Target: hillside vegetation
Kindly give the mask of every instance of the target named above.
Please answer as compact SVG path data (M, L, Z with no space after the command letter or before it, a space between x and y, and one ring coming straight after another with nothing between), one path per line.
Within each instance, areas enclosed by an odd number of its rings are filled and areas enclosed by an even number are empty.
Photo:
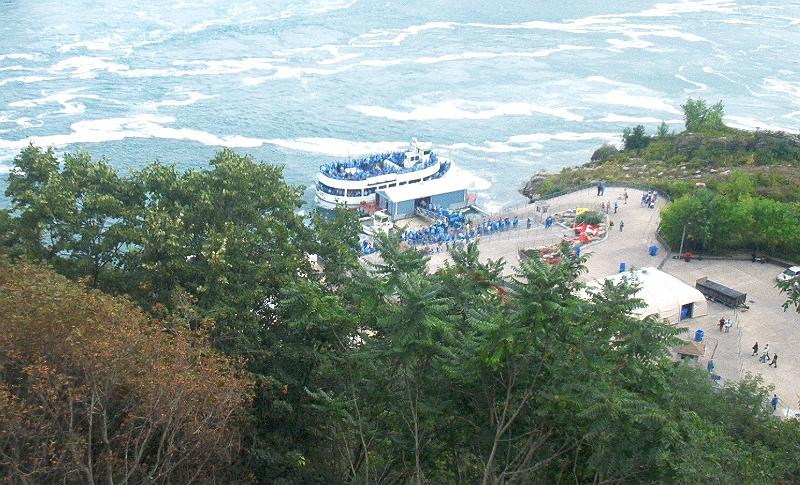
M641 305L634 287L610 284L582 298L585 261L564 245L558 265L547 264L536 254L524 261L514 277L504 278L504 262L481 262L476 245L453 251L453 263L431 274L426 256L385 235L378 240L383 263L365 268L358 259L355 213L338 210L332 218L298 216L303 188L287 185L279 168L223 149L205 169L182 172L158 162L130 175L118 175L107 162L82 152L57 159L52 151L29 147L18 155L7 193L14 206L0 220L0 476L7 483L421 483L790 483L800 475L800 421L778 419L764 401L770 390L750 376L717 390L705 370L673 362L670 348L677 343L677 329L652 317L641 321L631 313ZM312 266L307 254L318 254L325 267Z
M563 169L560 173L535 175L521 191L534 200L583 184L604 182L646 185L667 194L676 202L667 207L662 214L662 232L670 244L678 248L683 228L687 225L688 249L717 253L735 250L760 250L778 256L800 259L800 240L798 234L800 191L800 136L781 132L738 130L722 124L723 108L721 102L709 107L704 100L689 100L683 105L686 130L675 134L663 123L654 134L648 134L642 125L624 130L622 150L607 144L595 150L590 162L578 167Z

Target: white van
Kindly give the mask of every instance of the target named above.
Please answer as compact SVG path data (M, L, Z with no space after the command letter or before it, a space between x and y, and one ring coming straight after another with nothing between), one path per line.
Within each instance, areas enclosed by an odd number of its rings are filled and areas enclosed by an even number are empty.
M800 266L793 266L788 268L783 272L777 275L776 280L779 282L784 282L789 280L796 279L800 274Z

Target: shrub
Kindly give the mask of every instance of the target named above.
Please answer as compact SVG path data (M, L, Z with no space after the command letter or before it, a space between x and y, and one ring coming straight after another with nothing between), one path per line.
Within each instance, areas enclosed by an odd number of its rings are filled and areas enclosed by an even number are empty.
M588 211L581 214L576 217L576 224L581 224L585 223L593 225L598 225L604 221L604 216L596 211Z

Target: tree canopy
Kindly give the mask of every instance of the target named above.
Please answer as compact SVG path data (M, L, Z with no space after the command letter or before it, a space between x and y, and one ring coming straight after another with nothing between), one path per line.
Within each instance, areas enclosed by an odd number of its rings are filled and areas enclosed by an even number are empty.
M300 216L301 188L285 184L281 169L223 149L206 168L180 173L172 166L155 162L125 177L115 173L105 160L94 161L85 153L67 155L61 167L52 151L29 147L18 156L8 192L14 206L0 220L8 226L0 235L8 261L0 269L1 426L0 473L23 481L87 482L127 473L126 466L162 475L143 479L162 483L241 480L265 483L720 483L792 480L799 475L798 422L780 422L763 403L768 389L751 377L715 391L706 371L672 362L670 347L680 338L676 329L654 318L634 318L636 288L625 282L588 293L580 280L586 261L564 246L559 264L549 265L536 254L522 262L513 277L503 277L505 261L482 260L475 244L453 250L452 262L432 274L425 254L402 245L396 234L379 237L380 262L372 265L357 258L357 222L352 212ZM712 197L676 203L675 228L687 212L703 218L716 211L735 221L750 197L747 180L739 180L723 201ZM698 235L712 245L722 223L699 219ZM166 454L148 436L167 436L173 454ZM144 450L141 458L126 461L132 445ZM77 284L41 267L47 263ZM310 263L309 254L317 255L322 268Z
M0 413L0 474L11 483L143 483L175 483L229 481L244 478L242 432L250 399L250 383L241 377L232 362L214 352L202 335L178 328L165 331L163 322L152 319L123 299L88 291L41 266L19 263L12 265L0 258Z
M720 101L710 106L708 106L705 100L701 99L694 100L690 98L682 106L685 125L687 131L693 133L711 133L723 131L726 129L723 121L724 113L724 104Z

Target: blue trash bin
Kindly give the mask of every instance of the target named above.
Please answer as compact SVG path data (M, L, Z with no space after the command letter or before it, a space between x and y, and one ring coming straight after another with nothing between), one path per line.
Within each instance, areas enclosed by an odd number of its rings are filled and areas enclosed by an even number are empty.
M656 256L658 251L658 247L657 245L653 245L649 247L649 254L652 256Z
M694 340L697 342L702 342L703 340L704 334L704 330L700 329L697 329L695 333L695 335Z
M620 262L619 268L619 272L621 273L626 271L626 263L624 262Z

